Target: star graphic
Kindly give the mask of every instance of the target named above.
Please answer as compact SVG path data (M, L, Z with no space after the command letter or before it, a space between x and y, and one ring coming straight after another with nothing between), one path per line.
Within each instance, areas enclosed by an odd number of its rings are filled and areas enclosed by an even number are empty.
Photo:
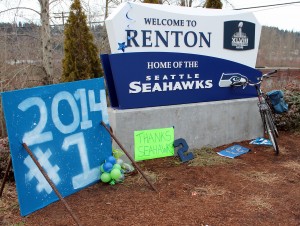
M125 42L121 42L123 43L118 43L119 47L118 50L122 50L122 52L124 52L126 47L127 47L125 44Z

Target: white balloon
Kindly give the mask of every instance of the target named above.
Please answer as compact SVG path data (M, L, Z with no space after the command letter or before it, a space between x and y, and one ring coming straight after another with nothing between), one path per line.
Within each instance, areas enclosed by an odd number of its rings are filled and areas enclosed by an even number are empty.
M116 163L120 165L122 165L124 161L123 160L119 158L119 160L118 158Z

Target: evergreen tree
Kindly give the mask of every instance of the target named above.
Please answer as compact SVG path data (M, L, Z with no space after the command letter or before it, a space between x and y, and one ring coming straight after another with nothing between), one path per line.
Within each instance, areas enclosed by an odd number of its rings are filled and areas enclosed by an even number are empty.
M206 0L205 4L204 5L205 8L211 8L218 9L222 9L223 4L222 4L221 0Z
M84 13L79 0L74 0L70 8L70 12L68 20L65 26L64 35L65 35L64 44L64 48L63 71L61 81L66 82L81 80L92 78L96 78L101 76L101 68L100 61L97 48L94 42L93 36L87 24L87 19L85 13Z

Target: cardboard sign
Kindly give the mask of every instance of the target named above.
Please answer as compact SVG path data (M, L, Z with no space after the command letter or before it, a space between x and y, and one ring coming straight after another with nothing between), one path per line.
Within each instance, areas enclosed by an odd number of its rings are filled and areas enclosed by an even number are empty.
M107 104L103 78L61 84L7 92L2 94L3 104L10 147L20 207L21 215L24 216L57 200L58 198L31 158L21 144L26 143L61 194L65 197L99 180L100 166L107 157L111 155L112 151L110 136L100 124L102 120L108 125Z
M172 127L170 128L155 129L149 130L135 131L134 134L134 147L135 153L134 151L135 160L137 161L151 159L164 157L169 156L174 156L174 145L173 147L174 139L174 128Z
M254 97L257 93L253 87L248 87L244 90L231 88L219 84L224 84L236 74L241 74L254 81L262 73L252 67L255 66L258 48L261 27L252 13L232 11L170 6L151 4L142 4L127 2L119 6L112 15L107 18L106 25L112 54L102 55L101 57L109 92L112 107L123 109L171 105Z

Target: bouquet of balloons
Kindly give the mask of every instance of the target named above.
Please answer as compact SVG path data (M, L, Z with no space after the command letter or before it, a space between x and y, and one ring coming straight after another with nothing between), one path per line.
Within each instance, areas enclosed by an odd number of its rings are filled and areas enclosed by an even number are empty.
M134 169L130 164L126 163L125 164L121 158L120 160L120 156L122 156L122 153L118 150L113 150L113 155L115 156L109 156L105 161L100 167L100 180L105 183L109 183L109 184L113 185L117 183L123 182L125 178L124 173L132 172Z

